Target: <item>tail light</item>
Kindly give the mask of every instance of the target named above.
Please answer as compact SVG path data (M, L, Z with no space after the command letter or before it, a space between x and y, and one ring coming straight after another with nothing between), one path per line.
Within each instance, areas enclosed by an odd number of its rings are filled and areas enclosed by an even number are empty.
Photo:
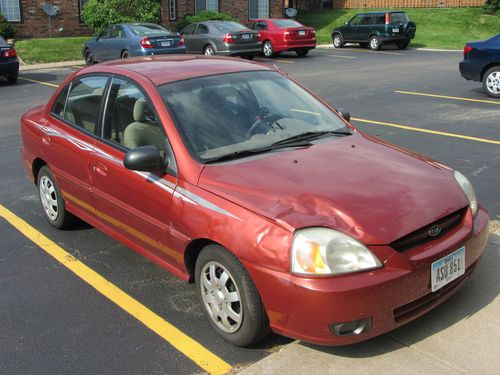
M3 56L6 58L13 58L17 56L17 53L15 49L10 49L3 52Z
M385 13L385 24L388 25L390 24L390 15L389 13Z
M223 41L224 43L228 43L230 44L234 43L234 41L233 37L231 33L227 33L224 37Z
M178 46L183 46L185 44L184 41L184 37L182 36L181 35L178 43Z
M150 41L147 37L145 37L139 41L140 45L144 48L149 49L153 48L153 47Z
M463 52L464 56L464 57L473 50L473 48L469 46L466 45L464 48Z

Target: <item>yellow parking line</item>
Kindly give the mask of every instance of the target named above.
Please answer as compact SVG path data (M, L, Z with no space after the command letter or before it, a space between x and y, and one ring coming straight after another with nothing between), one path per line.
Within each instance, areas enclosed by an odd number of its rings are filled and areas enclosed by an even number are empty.
M357 121L359 122L380 125L393 127L418 132L440 135L457 138L487 143L500 145L500 140L496 140L469 136L458 134L438 131L426 129L417 128L415 127L398 124L377 121L369 120L358 118L352 118L353 121Z
M286 60L271 58L273 59L269 59L257 58L254 60L261 62L270 62L268 63L278 62L290 64L294 64L294 62Z
M393 91L396 93L410 95L422 96L439 98L455 100L464 101L476 102L492 104L500 105L500 101L487 100L477 99L458 97L433 94L415 92L401 91Z
M224 374L233 369L230 365L207 349L146 307L70 254L20 218L0 204L0 217L2 217L29 239L88 284L164 339L170 344L207 372L213 374Z
M351 56L346 56L335 54L329 54L317 53L313 53L313 55L317 55L329 57L335 57L349 59L357 59L357 57Z
M405 54L403 53L392 52L382 51L375 51L359 49L360 50L354 49L348 49L342 48L342 51L351 52L369 53L374 54L383 54L390 55L405 56Z
M59 87L59 85L53 84L52 83L44 82L28 78L22 77L18 77L18 79L24 80L40 84L45 85L52 87Z

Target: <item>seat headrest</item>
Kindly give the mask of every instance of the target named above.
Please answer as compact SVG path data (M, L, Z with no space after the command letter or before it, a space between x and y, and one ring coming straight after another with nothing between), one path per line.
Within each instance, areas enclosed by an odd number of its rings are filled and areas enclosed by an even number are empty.
M143 99L137 99L134 106L133 113L133 117L135 122L143 122L145 119L145 108L147 104L145 100Z

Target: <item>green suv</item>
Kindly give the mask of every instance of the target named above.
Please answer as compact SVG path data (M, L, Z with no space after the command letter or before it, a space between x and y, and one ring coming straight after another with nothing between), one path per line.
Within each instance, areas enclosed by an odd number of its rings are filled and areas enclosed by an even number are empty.
M380 11L376 12L369 12L357 14L343 26L334 29L332 33L332 40L335 48L342 48L345 43L352 42L358 43L363 47L369 46L373 50L379 50L383 44L396 44L399 49L405 49L414 37L416 30L416 24L410 20L407 14L401 11Z

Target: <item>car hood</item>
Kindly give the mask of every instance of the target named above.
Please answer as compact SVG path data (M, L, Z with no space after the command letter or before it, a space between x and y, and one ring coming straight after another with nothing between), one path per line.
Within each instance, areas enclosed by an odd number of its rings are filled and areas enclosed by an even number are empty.
M205 166L200 177L199 186L211 192L270 219L292 231L304 227L317 226L333 228L350 235L366 244L387 244L468 205L468 199L455 181L451 169L426 157L416 154L359 133L342 138L330 138L308 147L283 150L237 161Z

